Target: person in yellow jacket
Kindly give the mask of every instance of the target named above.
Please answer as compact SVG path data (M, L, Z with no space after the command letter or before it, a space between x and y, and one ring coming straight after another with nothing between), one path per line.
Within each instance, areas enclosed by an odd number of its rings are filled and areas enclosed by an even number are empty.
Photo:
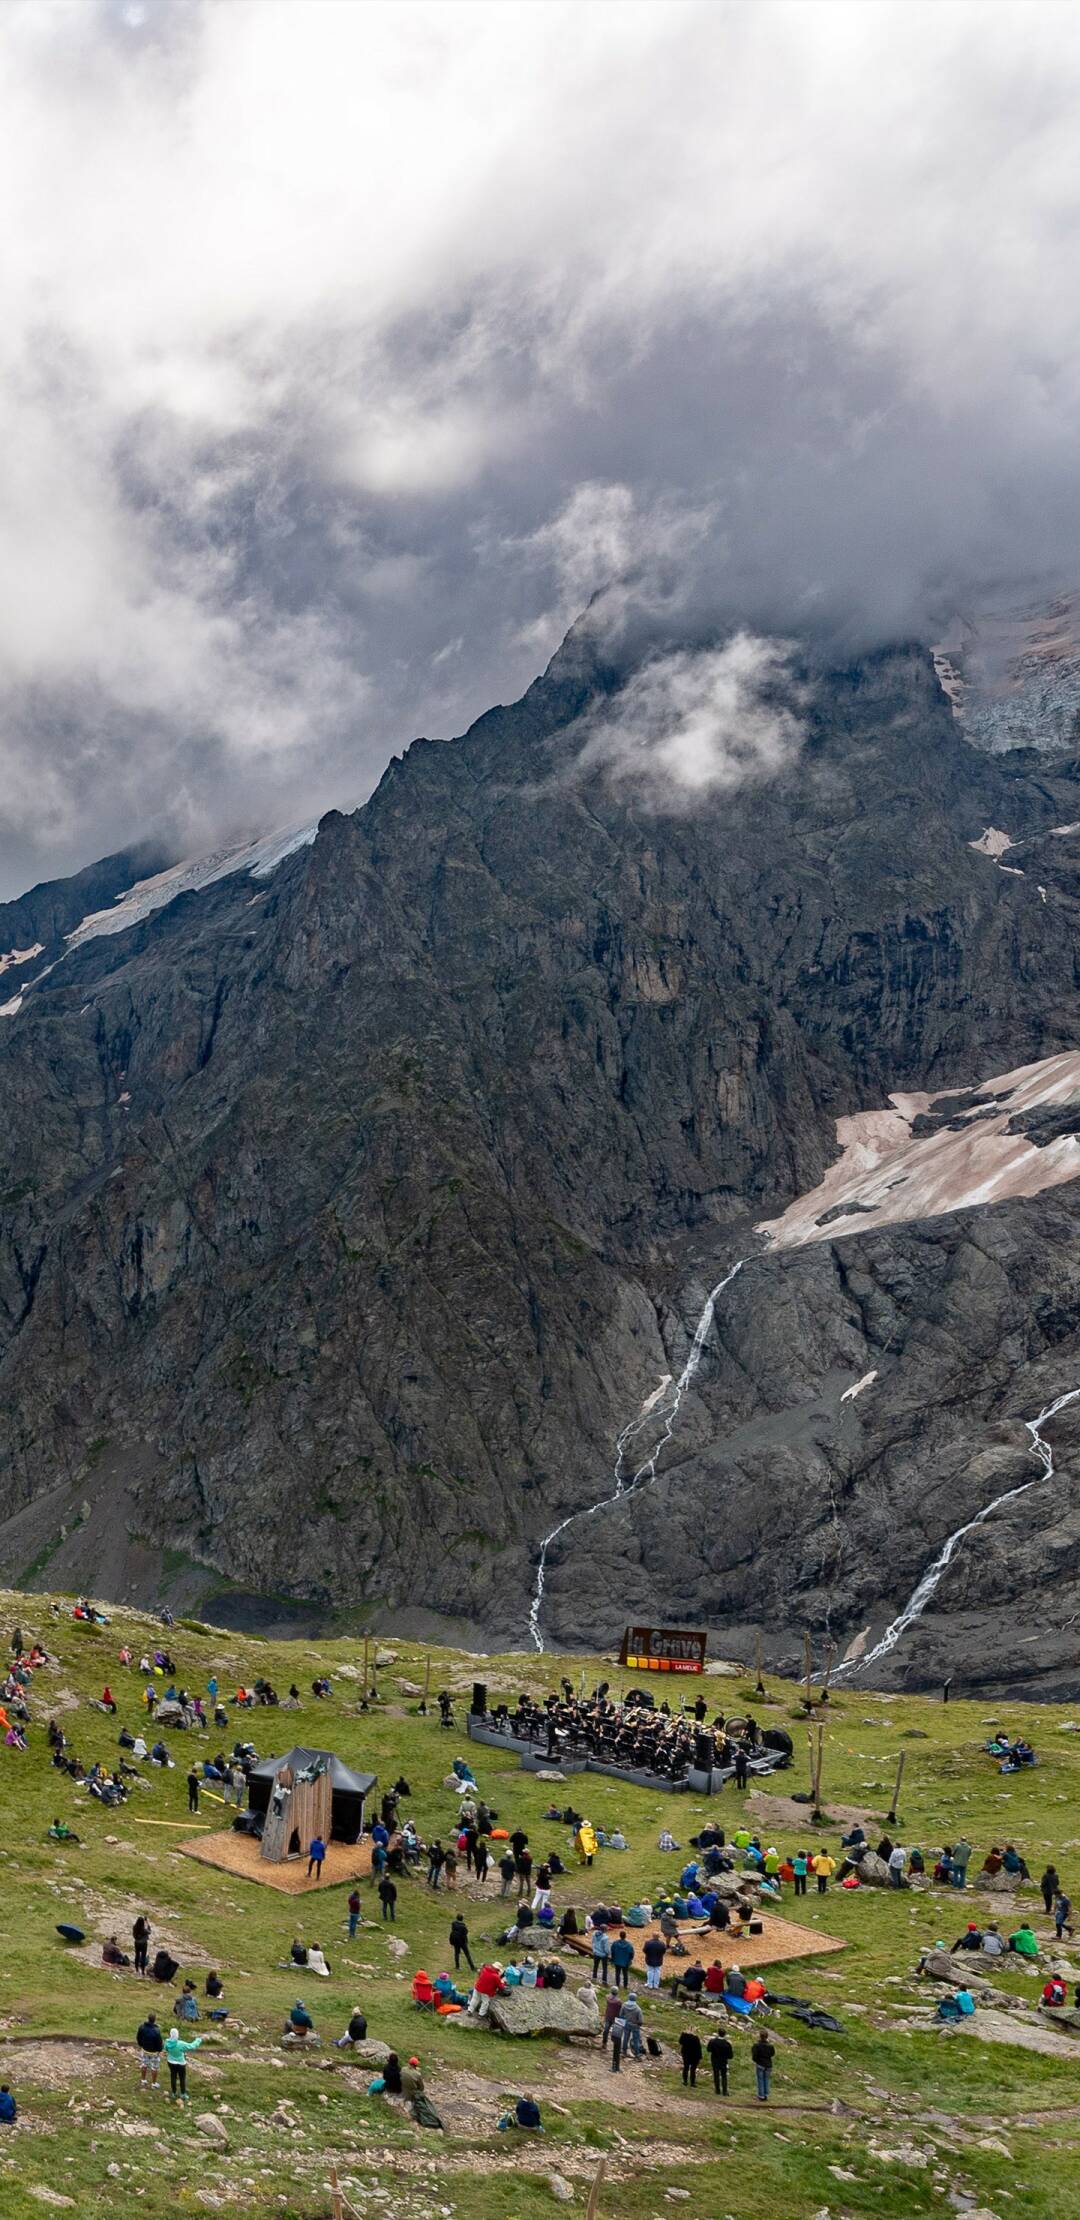
M588 1867L592 1865L597 1846L597 1839L594 1826L589 1820L583 1820L578 1830L575 1840L575 1846L584 1865Z
M823 1848L811 1859L812 1867L817 1879L817 1890L820 1895L826 1893L830 1877L836 1869L836 1861L832 1858L827 1849Z

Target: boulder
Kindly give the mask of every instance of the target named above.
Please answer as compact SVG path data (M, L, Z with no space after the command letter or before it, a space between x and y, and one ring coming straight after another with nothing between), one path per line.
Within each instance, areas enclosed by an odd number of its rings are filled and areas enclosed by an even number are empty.
M421 1697L423 1693L421 1685L410 1679L398 1677L397 1682L397 1687L400 1694L406 1697L415 1698Z
M600 2020L595 1998L591 2000L565 1987L561 1989L515 1988L493 1999L487 2016L490 2024L510 2035L550 2034L562 2036L597 2034L600 2030Z
M884 1888L890 1886L888 1864L872 1850L867 1850L855 1867L862 1885Z
M980 1872L975 1876L975 1886L982 1891L1002 1895L1013 1895L1021 1884L1019 1875L1010 1874L1003 1868L995 1874Z
M931 1949L923 1954L918 1970L922 1977L944 1982L954 1986L958 1984L961 1974L951 1954L946 1950ZM969 1977L970 1970L966 1967L962 1969L964 1977Z
M196 2115L193 2124L200 2134L220 2147L226 2147L228 2142L227 2132L220 2118L213 2111L203 2111Z
M1075 2034L1080 2033L1080 2009L1073 2007L1054 2007L1040 2004L1038 2008L1039 2017L1044 2023Z
M547 2185L552 2195L560 2203L570 2203L574 2201L574 2191L572 2186L565 2177L557 2173L552 2173L547 2176Z

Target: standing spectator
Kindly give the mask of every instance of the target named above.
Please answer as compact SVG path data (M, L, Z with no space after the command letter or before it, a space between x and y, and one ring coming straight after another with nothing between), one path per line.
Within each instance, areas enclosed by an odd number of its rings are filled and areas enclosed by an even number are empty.
M164 2046L164 2040L155 2014L150 2012L139 2027L135 2038L140 2055L140 2086L158 2089L160 2059Z
M458 1913L452 1921L449 1932L449 1940L453 1950L455 1971L459 1969L463 1955L471 1971L476 1971L469 1947L469 1930L462 1915Z
M181 2103L189 2102L187 2088L187 2058L190 2052L201 2045L202 2037L187 2039L181 2037L177 2028L173 2027L164 2045L164 2053L169 2066L170 2080L170 2099L175 2102L178 2092Z
M967 1868L973 1853L971 1843L962 1838L952 1846L952 1861L951 1886L963 1890L966 1886L966 1878Z
M378 1888L378 1893L382 1906L382 1916L384 1921L389 1920L396 1923L396 1912L397 1890L396 1885L388 1873L384 1873Z
M350 1940L354 1940L361 1917L361 1897L358 1889L354 1886L349 1895L347 1904L348 1920L348 1934Z
M199 1776L194 1763L187 1775L188 1803L188 1812L197 1813L199 1809Z
M456 1876L458 1861L457 1851L452 1844L444 1851L443 1874L443 1883L446 1890L451 1892L456 1891Z
M636 1993L625 1996L622 2003L622 2016L627 2030L624 2040L624 2049L632 2050L633 2054L640 2059L643 2055L643 2041L644 2019L640 2003Z
M1061 1886L1056 1867L1052 1863L1047 1865L1039 1883L1047 1916L1051 1914L1054 1898Z
M602 2035L602 2048L607 2046L614 2021L621 2015L621 1999L617 1989L610 1989L605 1999L604 2016Z
M734 2054L734 2048L729 2038L720 2031L709 2037L706 2048L712 2067L715 2094L728 2094L728 2073L730 2064Z
M317 1882L321 1882L323 1865L326 1857L326 1844L323 1838L318 1834L309 1842L309 1855L306 1878L310 1878L314 1870Z
M823 1896L827 1891L829 1879L835 1869L835 1861L824 1846L813 1858L811 1862L817 1879L817 1892Z
M516 1865L519 1899L528 1895L530 1891L532 1870L532 1854L528 1848L524 1847L518 1855Z
M1057 1939L1061 1942L1064 1931L1072 1938L1074 1930L1071 1921L1071 1900L1060 1886L1054 1899L1053 1912Z
M890 1886L899 1889L905 1885L904 1879L907 1862L907 1850L899 1845L895 1845L891 1851L887 1860Z
M534 1891L531 1902L531 1908L535 1912L551 1905L551 1888L552 1876L550 1864L544 1860L536 1870Z
M509 1849L500 1857L499 1868L501 1879L500 1896L506 1898L510 1894L516 1875L516 1862L513 1854Z
M805 1896L807 1892L807 1879L809 1868L809 1859L805 1850L799 1850L792 1859L794 1886L794 1893L796 1897Z
M427 1886L434 1891L438 1889L443 1865L445 1861L445 1854L440 1838L435 1838L429 1846L428 1861Z
M610 1959L613 1970L616 1989L628 1989L630 1969L634 1961L634 1945L627 1935L625 1929L620 1929L619 1936L610 1943Z
M610 1943L606 1928L599 1926L593 1929L591 1938L592 1958L592 1976L594 1981L599 1977L606 1988L608 1981Z
M137 1973L143 1975L147 1974L149 1942L151 1933L150 1924L144 1915L139 1915L133 1924L134 1968Z
M611 2023L612 2073L620 2072L622 2052L627 2036L627 2025L621 2010Z
M701 2041L695 2031L685 2030L679 2035L679 2046L682 2062L682 2079L684 2085L696 2086L696 2076L703 2054Z
M769 2094L771 2075L776 2050L763 2029L752 2047L751 2056L755 2067L757 2086L757 2096L760 2101L767 2101Z
M643 1955L646 1967L646 1987L651 1990L660 1990L661 1971L666 1953L666 1945L660 1935L647 1939L643 1947Z
M477 1883L481 1888L485 1884L489 1864L494 1862L490 1859L488 1845L484 1838L479 1838L474 1849L474 1867Z

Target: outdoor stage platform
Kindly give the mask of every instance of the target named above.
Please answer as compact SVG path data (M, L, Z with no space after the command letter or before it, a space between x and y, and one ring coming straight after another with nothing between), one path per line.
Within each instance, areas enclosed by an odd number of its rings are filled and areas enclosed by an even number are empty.
M490 1725L487 1716L470 1712L466 1719L468 1738L509 1755L516 1755L523 1770L537 1773L555 1770L568 1777L580 1773L594 1773L663 1793L717 1794L733 1775L734 1767L701 1770L692 1767L678 1777L617 1765L588 1754L573 1754L563 1751L552 1757L546 1745L524 1740ZM749 1759L748 1775L759 1780L769 1776L781 1766L784 1754L770 1751L765 1757Z

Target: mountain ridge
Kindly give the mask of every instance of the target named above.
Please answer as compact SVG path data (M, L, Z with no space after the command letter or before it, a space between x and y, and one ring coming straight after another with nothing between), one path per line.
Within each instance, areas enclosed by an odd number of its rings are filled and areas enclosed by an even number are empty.
M359 812L333 812L261 882L238 870L65 957L0 1036L9 1120L0 1151L0 1383L13 1421L0 1460L0 1564L17 1574L39 1557L149 1593L171 1551L187 1580L331 1612L343 1595L525 1640L539 1542L558 1519L609 1494L615 1438L666 1373L677 1373L707 1290L743 1251L760 1256L755 1224L816 1187L837 1155L836 1123L906 1088L936 1097L1078 1043L1073 951L1080 882L1056 827L1080 817L1076 766L981 754L964 740L925 652L905 647L832 672L815 665L801 756L774 781L661 812L581 758L581 715L626 676L579 632L519 704L490 711L458 742L414 743ZM857 1233L740 1275L656 1484L548 1566L547 1608L560 1641L616 1632L627 1612L698 1618L744 1643L763 1622L780 1642L807 1619L852 1636L914 1584L937 1530L916 1465L928 1456L965 1500L1022 1451L995 1412L1044 1405L1039 1364L1078 1335L1070 1188L957 1218ZM936 1316L935 1413L923 1414L919 1457L905 1448L906 1365L925 1364ZM979 1670L988 1625L1007 1622L985 1549L965 1670ZM937 1670L938 1613L914 1637L897 1670ZM1001 1303L1022 1300L1024 1347L1003 1377ZM977 845L989 824L1026 846L1020 876ZM876 1365L881 1383L841 1409L840 1395ZM950 1410L978 1430L969 1464ZM883 1372L878 1317L889 1312L894 1340Z

